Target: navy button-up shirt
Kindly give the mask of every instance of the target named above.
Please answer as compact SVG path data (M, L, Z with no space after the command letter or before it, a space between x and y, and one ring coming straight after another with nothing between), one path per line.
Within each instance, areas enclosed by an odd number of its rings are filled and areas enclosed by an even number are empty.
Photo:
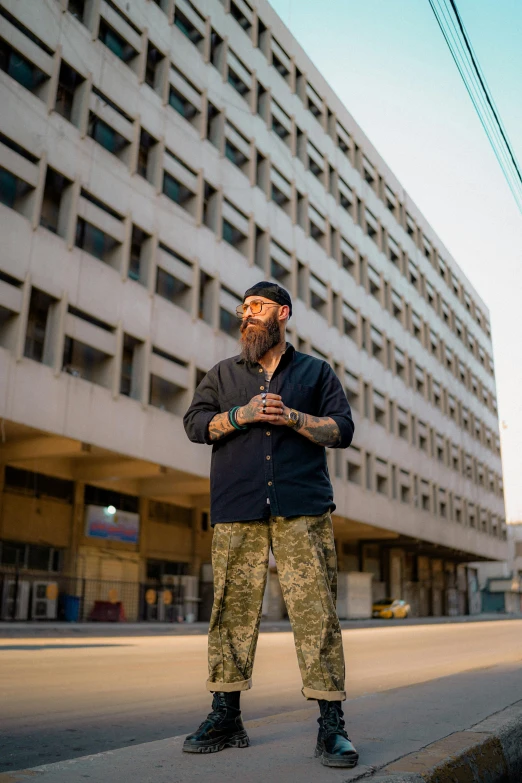
M192 403L184 417L185 430L191 442L213 444L211 467L211 523L260 520L273 516L319 515L335 508L324 447L314 443L290 427L259 422L248 426L247 430L236 431L211 443L209 436L209 423L216 414L247 403L252 397L267 390L264 372L259 364L250 364L236 356L217 363L205 376L196 390ZM288 345L270 381L268 392L281 395L284 404L301 412L333 419L339 427L340 439L335 448L347 448L353 439L354 427L350 407L340 381L327 362L296 351L292 345Z

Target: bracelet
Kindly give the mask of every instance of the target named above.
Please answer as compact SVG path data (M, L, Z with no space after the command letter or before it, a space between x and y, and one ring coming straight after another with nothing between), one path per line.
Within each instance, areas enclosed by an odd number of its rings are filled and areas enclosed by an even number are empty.
M240 406L235 406L229 410L228 414L229 422L235 429L240 430L244 430L248 429L247 425L238 425L236 418L236 413Z

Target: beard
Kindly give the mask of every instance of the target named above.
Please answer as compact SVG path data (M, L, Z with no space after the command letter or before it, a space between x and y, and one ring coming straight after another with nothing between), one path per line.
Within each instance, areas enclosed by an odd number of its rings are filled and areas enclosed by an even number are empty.
M241 356L246 362L253 363L257 363L268 351L279 343L281 339L279 323L276 312L267 321L263 322L259 321L254 318L247 318L240 326L241 335L240 340ZM254 325L248 329L249 323Z

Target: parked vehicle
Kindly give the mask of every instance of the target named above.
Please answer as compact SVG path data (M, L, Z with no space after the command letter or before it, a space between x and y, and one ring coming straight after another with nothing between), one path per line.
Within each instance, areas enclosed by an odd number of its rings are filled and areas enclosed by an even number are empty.
M411 611L410 605L403 600L390 598L385 598L374 603L372 609L372 618L393 619L403 619L408 617Z

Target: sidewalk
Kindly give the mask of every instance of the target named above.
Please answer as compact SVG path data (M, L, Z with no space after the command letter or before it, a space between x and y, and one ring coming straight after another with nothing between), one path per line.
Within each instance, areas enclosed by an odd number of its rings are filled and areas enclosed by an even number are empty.
M94 623L71 623L51 621L37 621L33 622L0 622L0 638L29 638L38 637L105 636L192 635L206 635L208 631L208 622L183 623ZM522 619L522 614L511 614L492 613L451 617L427 617L396 620L341 620L341 629L374 628L389 627L391 623L395 627L436 624L490 622ZM261 624L261 632L288 632L292 630L288 620L275 621L263 620Z
M87 778L94 783L201 783L264 783L268 780L289 783L343 783L363 778L380 783L518 783L522 780L522 682L520 664L468 672L409 687L367 695L345 703L348 730L360 753L360 765L355 770L326 768L313 755L317 726L317 706L309 703L300 710L246 722L252 745L245 749L230 749L211 755L191 755L181 753L183 737L175 737L21 771L0 774L0 783L24 783L33 778L42 783L83 783Z

